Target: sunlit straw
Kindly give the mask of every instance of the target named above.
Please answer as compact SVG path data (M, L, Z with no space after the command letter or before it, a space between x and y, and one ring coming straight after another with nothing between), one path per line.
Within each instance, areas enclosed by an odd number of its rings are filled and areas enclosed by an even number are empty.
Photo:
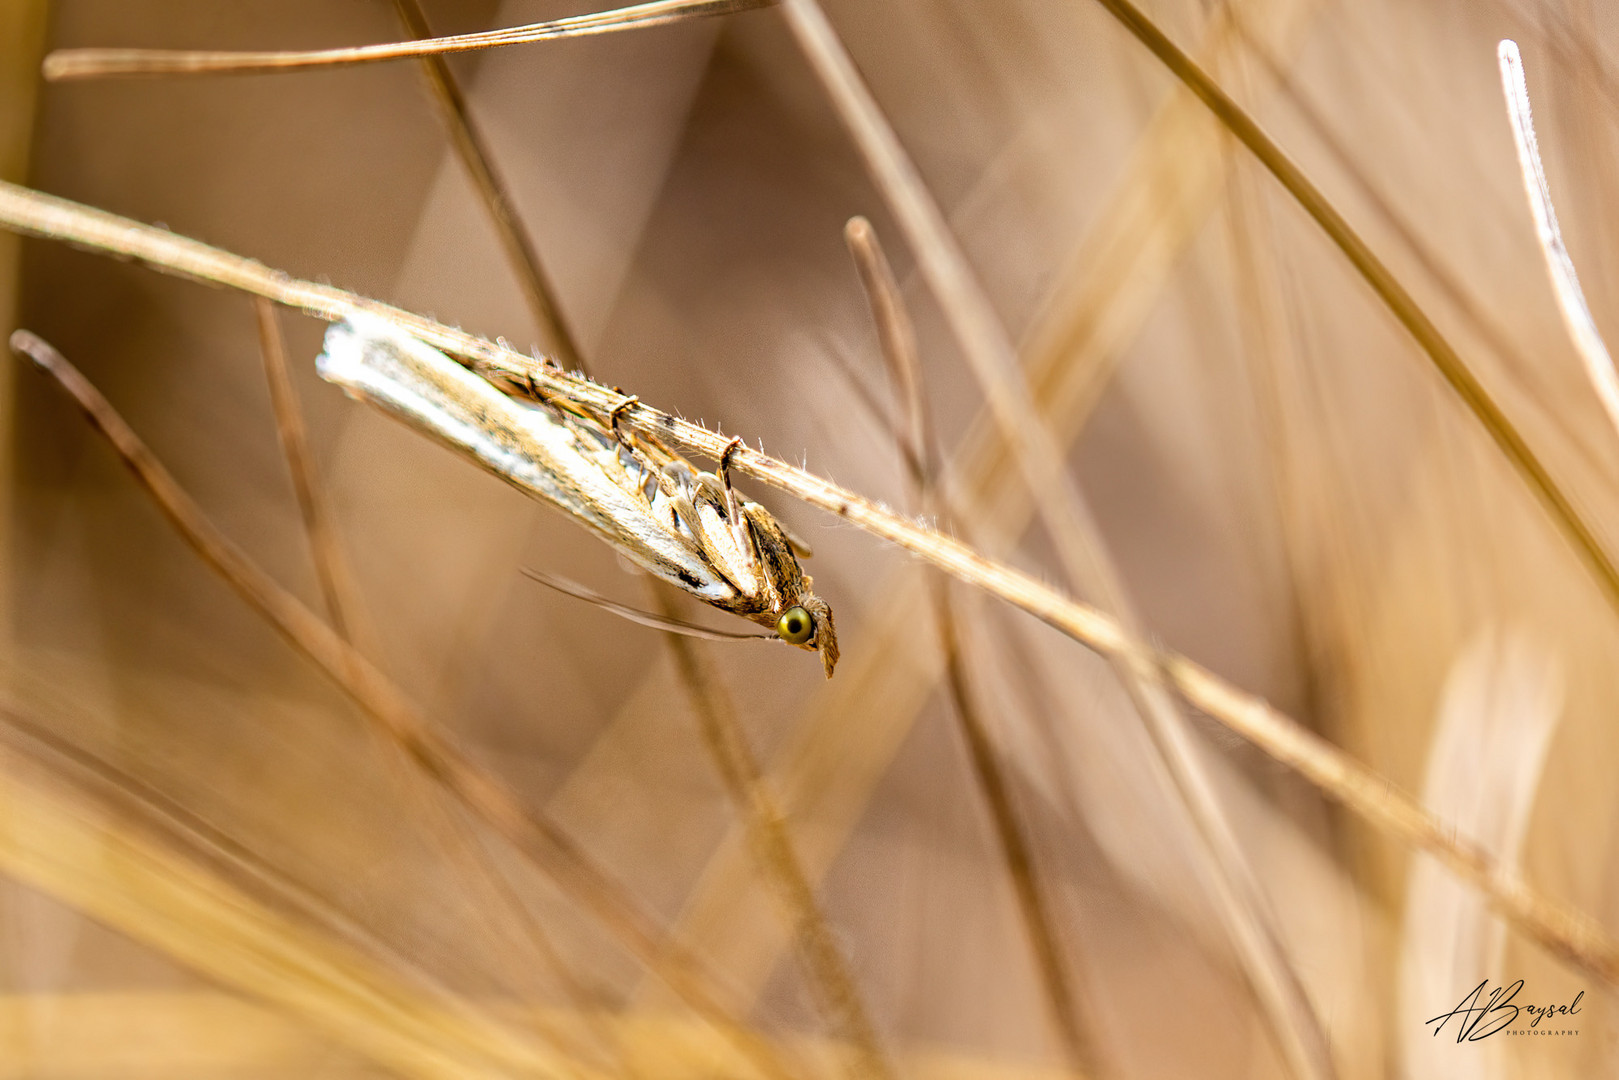
M1508 38L1499 42L1498 53L1503 89L1532 216L1562 316L1591 381L1612 425L1619 432L1619 377L1583 295L1574 266L1562 240L1536 138L1522 61L1517 44Z
M659 25L767 6L774 0L658 0L648 3L511 28L413 41L324 50L240 52L94 48L55 51L45 58L42 74L50 81L106 77L265 72L312 67L363 64L406 58L466 52L551 39L585 36Z

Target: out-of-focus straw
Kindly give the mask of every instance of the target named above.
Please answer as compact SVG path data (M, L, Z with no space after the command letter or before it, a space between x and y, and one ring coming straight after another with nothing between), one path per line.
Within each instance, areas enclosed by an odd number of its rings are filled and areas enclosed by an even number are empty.
M667 24L692 18L719 15L768 5L773 0L656 0L647 3L550 21L482 32L429 39L325 50L235 52L97 48L59 50L46 57L42 74L50 81L117 77L260 73L312 67L341 66L472 51L566 37L577 37Z
M1529 97L1520 52L1515 42L1504 38L1497 47L1504 95L1530 209L1561 314L1594 388L1611 424L1619 433L1619 377L1585 299L1571 258L1563 242L1535 136Z

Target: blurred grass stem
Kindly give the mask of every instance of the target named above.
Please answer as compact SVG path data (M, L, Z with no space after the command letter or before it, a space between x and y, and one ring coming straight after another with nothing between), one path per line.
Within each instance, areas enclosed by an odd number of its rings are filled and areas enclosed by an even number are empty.
M553 285L507 189L497 174L491 149L474 120L466 96L442 54L423 54L420 68L437 104L443 125L458 158L476 190L512 266L527 305L553 358L568 369L589 372L559 305ZM431 29L419 0L394 0L394 7L407 31L420 40L432 40Z
M521 26L432 39L325 50L244 52L93 48L54 51L44 59L43 74L48 81L139 76L263 73L315 67L343 66L474 51L511 45L650 27L766 6L774 0L658 0L643 4Z
M1619 377L1578 282L1575 267L1562 239L1538 147L1521 56L1515 42L1503 39L1497 48L1503 89L1525 189L1538 238L1562 317L1597 396L1615 432L1619 434Z
M275 305L259 297L254 304L260 344L279 440L285 455L329 619L336 634L351 645L356 644L356 626L359 602L353 575L341 551L329 503L317 477L305 425L288 370L283 336L278 325Z
M676 633L663 634L691 703L705 747L749 836L759 870L776 896L797 944L799 956L816 1005L851 1048L850 1077L895 1080L897 1074L882 1049L858 985L824 915L795 848L784 812L769 788L731 700L699 642ZM647 578L656 603L666 618L679 620L678 594L672 586Z
M1079 1076L1100 1074L1098 1050L1081 1026L1094 1015L1070 978L1047 893L993 741L972 697L962 650L961 628L946 575L928 574L949 693L975 779L989 813L1043 989L1049 1016L1071 1072ZM876 327L882 356L900 405L899 444L924 516L937 519L943 529L953 531L957 516L947 494L937 486L937 454L925 401L914 327L888 260L873 227L864 217L855 217L846 224L845 233Z

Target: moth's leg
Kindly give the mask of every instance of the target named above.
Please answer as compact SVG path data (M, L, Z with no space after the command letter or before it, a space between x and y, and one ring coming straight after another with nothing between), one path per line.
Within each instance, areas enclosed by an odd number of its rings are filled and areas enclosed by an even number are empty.
M535 379L532 371L524 370L520 383L515 375L505 379L504 384L511 389L513 397L543 412L554 421L565 426L569 425L569 414L559 406L556 400L550 397Z
M741 519L736 497L730 475L730 460L735 451L745 446L742 437L734 437L727 445L720 457L717 470L725 491L728 514L733 521Z
M718 472L724 489L728 519L740 549L753 568L758 569L759 557L754 540L754 536L741 511L740 503L731 481L730 472L730 460L734 452L745 445L742 438L736 436L728 444L719 459Z
M630 395L625 398L609 412L608 417L610 430L622 442L626 441L619 427L619 423L622 416L626 411L640 403L638 395Z
M642 455L632 439L625 434L620 427L620 420L625 412L639 403L639 396L631 395L626 397L608 413L608 429L620 449L628 453L641 468L649 472L654 470L653 464Z
M653 497L648 488L649 483L656 484L655 478L661 470L642 450L633 439L625 434L620 427L621 416L629 409L640 403L637 395L631 395L626 397L608 413L609 430L617 442L621 452L627 454L633 463L642 470L641 480L638 485L649 502Z

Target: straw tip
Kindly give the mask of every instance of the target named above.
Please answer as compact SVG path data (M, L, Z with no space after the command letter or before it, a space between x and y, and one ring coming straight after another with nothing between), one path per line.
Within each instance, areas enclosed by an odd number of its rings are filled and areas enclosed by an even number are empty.
M44 348L45 344L38 336L27 330L19 329L10 334L9 345L14 353L26 357L39 366L47 366L48 358Z
M1521 60L1518 46L1513 39L1502 39L1498 44L1497 52L1499 60L1517 63Z
M77 67L71 55L57 51L49 54L45 57L41 65L41 73L44 80L48 82L64 81L72 78L76 73Z

